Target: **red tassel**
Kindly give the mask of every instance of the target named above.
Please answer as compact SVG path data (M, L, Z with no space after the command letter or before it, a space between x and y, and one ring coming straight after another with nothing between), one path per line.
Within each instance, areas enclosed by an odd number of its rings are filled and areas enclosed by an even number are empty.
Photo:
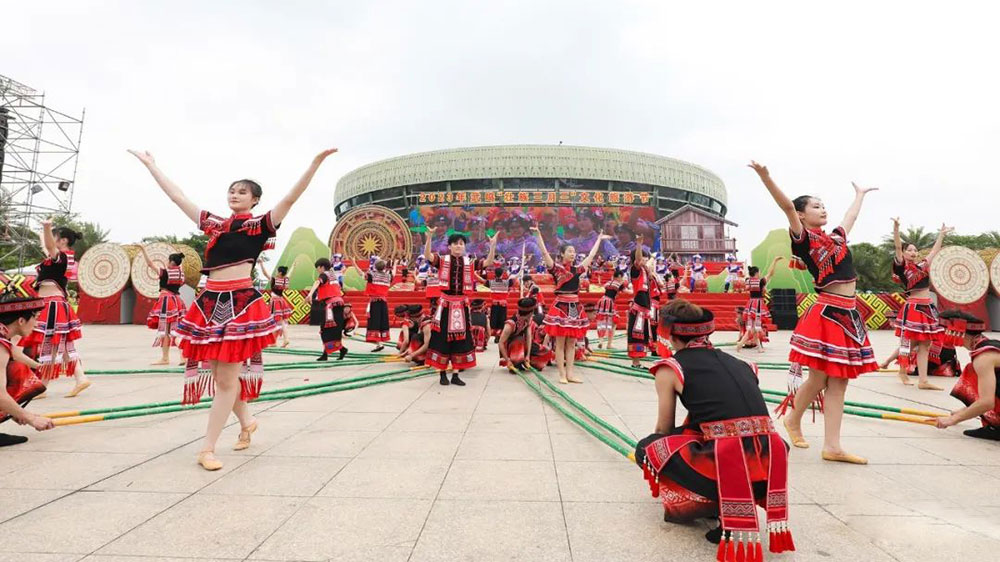
M754 546L755 542L752 533L748 542L746 546L746 562L759 562L756 558Z
M777 546L777 534L772 527L769 531L769 551L772 553L778 553Z
M787 551L795 551L796 549L794 542L792 538L792 535L790 531L786 531L786 537L787 541L786 548Z
M781 548L780 552L785 552L789 550L789 536L787 530L783 529L780 533L780 548Z
M736 562L746 562L745 553L745 549L744 542L741 538L736 549L736 553L735 558Z
M735 562L735 548L731 535L727 542L726 551L726 559L725 557L726 562Z
M762 545L758 536L758 541L756 542L755 549L755 562L764 562L764 557Z
M727 541L725 536L722 536L718 545L717 554L716 558L717 562L725 562L725 549Z

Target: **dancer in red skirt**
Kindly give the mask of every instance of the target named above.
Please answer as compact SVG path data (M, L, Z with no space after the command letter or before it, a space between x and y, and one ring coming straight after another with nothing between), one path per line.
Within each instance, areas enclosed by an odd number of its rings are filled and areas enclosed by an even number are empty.
M331 262L325 258L320 258L314 263L317 273L317 278L306 297L311 303L314 296L323 310L323 322L320 329L320 335L323 346L323 352L317 361L327 361L330 354L338 353L337 361L343 360L349 350L343 344L343 338L348 329L350 319L353 315L350 305L344 302L341 286L337 281L336 275L331 269Z
M505 271L501 266L494 269L488 278L488 285L491 295L491 303L489 311L489 326L490 334L495 338L495 342L499 342L500 334L505 325L507 318L508 300L508 296L513 285L514 281Z
M893 231L895 254L892 269L894 281L903 285L907 295L907 301L900 310L896 319L896 334L900 339L898 359L900 380L906 385L911 385L908 376L908 369L915 356L918 369L918 388L925 390L944 390L928 382L928 360L931 345L943 331L938 320L937 308L931 299L929 269L931 263L940 250L945 236L953 230L943 225L929 254L924 260L919 261L918 248L913 244L902 245L899 229L899 218L893 218Z
M224 218L198 208L159 168L150 152L129 151L144 164L164 192L209 238L206 248L203 272L208 274L206 286L175 330L183 355L187 360L183 404L197 403L206 390L214 394L204 441L197 460L205 470L219 470L223 465L214 452L217 441L231 413L235 413L242 427L234 450L247 449L258 424L246 404L259 396L263 372L261 351L274 343L280 330L260 292L253 287L251 272L261 252L273 247L277 228L309 184L320 165L336 148L318 153L302 176L291 189L269 212L254 217L251 212L262 196L261 186L250 180L239 180L229 185L227 198L232 215ZM210 366L211 370L199 371L199 362Z
M876 371L878 367L869 341L865 324L856 308L856 274L847 238L858 216L866 194L877 188L862 188L853 183L855 197L840 225L829 234L822 230L827 223L827 212L821 199L803 195L791 201L774 182L765 166L752 161L750 167L754 169L788 220L790 229L792 254L803 261L815 282L818 299L798 322L790 341L790 394L788 399L794 406L783 421L793 445L802 448L810 446L801 433L801 420L807 408L826 390L822 400L824 415L824 444L822 455L823 460L867 464L866 459L845 452L841 446L840 435L845 395L849 381L863 373ZM809 379L799 386L802 365L809 367Z
M649 347L655 337L650 328L651 301L650 290L655 281L655 274L650 269L647 263L649 256L648 252L642 249L642 237L640 234L630 270L630 277L633 290L633 297L630 306L627 319L627 335L628 355L632 361L632 367L640 369L640 360L647 355Z
M950 416L935 418L937 427L943 429L977 417L981 419L982 427L974 430L964 430L963 434L972 437L1000 441L1000 385L997 380L1000 373L1000 341L986 338L983 334L985 330L985 323L977 317L962 311L942 311L939 317L946 329L945 337L951 344L965 346L969 351L972 360L963 371L951 394L967 406L963 409L953 412Z
M655 432L638 442L634 453L635 461L642 469L653 496L662 499L665 522L685 524L699 518L721 518L721 526L705 534L710 542L719 543L716 560L763 562L763 534L757 515L757 505L765 509L769 551L775 553L796 550L788 525L788 477L787 446L775 430L759 386L756 367L714 348L708 338L714 330L714 314L684 300L674 300L662 309L659 336L668 338L675 351L673 357L658 361L649 370L654 376L659 405ZM683 424L677 427L675 419L678 398L688 412Z
M384 350L384 343L390 339L390 328L387 299L392 282L392 274L388 265L383 259L377 259L366 275L356 265L352 265L367 281L365 293L369 296L366 342L378 344L370 352L378 352Z
M589 326L589 322L579 298L581 276L586 272L601 246L603 240L611 240L611 236L604 234L598 236L587 256L577 265L573 265L576 258L576 250L572 244L560 244L557 262L553 260L546 248L538 227L531 227L537 238L544 262L553 276L555 284L555 301L545 315L545 331L554 341L555 360L562 384L584 382L572 375L576 352L576 339L585 337Z
M74 376L75 386L66 397L74 397L92 385L86 376L74 342L82 337L81 324L67 299L69 257L67 252L82 235L67 227L53 229L50 221L42 221L41 241L46 257L37 267L36 288L39 296L46 302L32 333L19 342L27 354L42 364L39 373L40 378L47 383L61 375Z
M179 294L180 287L185 284L185 275L180 266L184 257L184 253L176 253L168 255L168 265L164 268L158 268L148 255L143 245L139 247L148 268L154 271L159 270L159 283L160 295L148 314L146 322L149 328L157 331L157 336L154 340L153 347L161 347L162 353L161 359L150 363L154 365L166 365L170 362L169 351L173 341L172 331L186 312L186 306Z
M401 304L394 307L393 313L396 325L400 330L396 346L398 351L397 356L401 357L408 348L410 335L409 330L411 323L408 313L407 313L409 306L405 304Z
M506 367L513 374L526 370L530 360L530 353L533 340L532 329L532 317L537 303L532 297L526 297L518 300L518 312L504 323L499 340L499 348L501 359L501 365Z
M475 270L493 265L498 232L491 238L489 256L484 260L471 258L465 254L466 236L455 232L447 238L448 254L440 255L431 251L432 235L427 236L424 254L428 262L438 270L437 276L442 288L442 295L432 314L434 322L426 357L426 365L439 370L441 386L450 384L465 386L458 372L476 366L476 355L471 330L469 295L475 292ZM450 382L447 374L449 365L453 370ZM445 227L440 227L443 234Z
M619 293L628 285L624 277L624 272L616 269L611 280L604 286L605 292L597 304L596 313L598 340L598 349L603 348L605 339L608 350L612 349L616 321L618 317L615 300Z
M293 313L293 308L284 296L284 291L288 289L289 279L294 267L290 270L287 266L278 266L273 276L269 274L263 262L260 262L260 270L268 281L268 287L271 294L270 304L271 313L277 324L281 327L282 347L287 347L289 343L287 332L287 325Z
M24 409L31 400L45 391L45 387L34 371L41 365L29 358L10 340L15 337L25 338L31 334L38 317L45 305L43 300L32 294L27 297L19 295L12 288L0 294L0 423L9 419L20 425L29 425L39 432L54 427L51 419L29 412ZM27 437L0 433L0 447L23 443L27 441Z
M775 256L764 276L759 276L759 268L751 265L748 269L749 277L746 281L746 287L749 293L749 299L747 304L743 309L741 336L736 345L737 353L744 347L757 347L759 353L764 353L763 343L768 341L765 323L770 319L770 314L764 299L764 293L767 282L773 274L778 261L782 260L783 256Z

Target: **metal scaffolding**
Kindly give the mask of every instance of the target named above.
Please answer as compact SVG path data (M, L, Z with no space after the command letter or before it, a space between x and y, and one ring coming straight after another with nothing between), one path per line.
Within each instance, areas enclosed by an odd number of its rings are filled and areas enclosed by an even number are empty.
M45 106L45 94L0 74L0 261L9 265L14 257L18 268L24 267L28 249L38 244L38 222L50 216L71 213L78 157L83 127L83 111L78 118Z

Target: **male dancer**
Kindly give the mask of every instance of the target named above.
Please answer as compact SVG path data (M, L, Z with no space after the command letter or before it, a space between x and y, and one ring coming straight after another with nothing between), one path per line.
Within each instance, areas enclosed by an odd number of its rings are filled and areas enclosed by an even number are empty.
M935 419L937 427L943 429L978 416L981 420L982 428L962 431L965 436L1000 441L1000 388L997 381L1000 370L1000 341L986 338L983 333L985 329L985 323L977 317L963 311L950 310L940 313L939 317L946 330L946 338L956 345L962 345L968 349L972 360L966 366L951 393L956 398L966 404L965 408L955 411L949 416Z
M459 233L452 233L447 240L448 253L443 255L432 252L432 237L427 238L424 254L431 266L437 268L442 294L433 313L432 332L426 356L426 364L440 371L440 385L449 385L447 373L450 365L453 371L449 384L465 386L458 372L476 366L476 356L471 330L470 307L467 295L475 293L474 271L493 265L496 248L497 233L492 237L489 254L485 261L475 260L465 255L466 236Z

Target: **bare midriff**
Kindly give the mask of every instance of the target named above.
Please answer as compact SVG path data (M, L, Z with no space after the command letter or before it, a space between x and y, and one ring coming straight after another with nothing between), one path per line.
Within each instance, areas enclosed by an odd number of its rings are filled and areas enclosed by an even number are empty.
M850 282L837 283L833 283L818 291L851 298L856 296L856 281L848 281Z
M208 278L212 280L223 281L250 278L254 265L250 263L238 263L209 271Z
M39 297L60 296L65 296L66 294L56 281L48 280L42 280L39 286L38 291Z

